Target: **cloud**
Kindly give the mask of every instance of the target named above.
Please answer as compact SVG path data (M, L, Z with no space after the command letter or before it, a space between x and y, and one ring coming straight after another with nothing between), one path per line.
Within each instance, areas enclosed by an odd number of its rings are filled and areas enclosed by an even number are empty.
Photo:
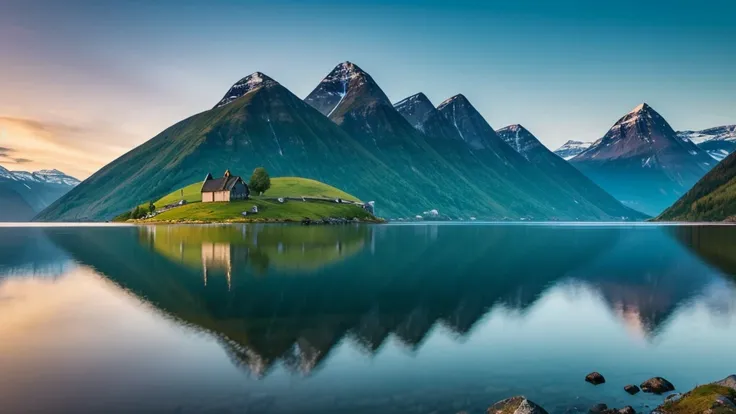
M75 124L41 119L0 115L0 162L12 164L24 164L24 169L45 169L56 168L83 179L115 158L121 155L129 149L119 143L126 141L124 134L119 134L112 128L98 124ZM100 137L119 138L118 143L101 140Z
M7 163L16 164L20 164L31 163L34 161L30 159L22 157L16 157L12 155L17 152L14 148L0 146L0 160Z
M20 127L32 133L42 135L58 137L81 134L82 134L88 131L84 128L63 124L63 123L43 121L25 118L2 116L0 116L0 123L6 123Z

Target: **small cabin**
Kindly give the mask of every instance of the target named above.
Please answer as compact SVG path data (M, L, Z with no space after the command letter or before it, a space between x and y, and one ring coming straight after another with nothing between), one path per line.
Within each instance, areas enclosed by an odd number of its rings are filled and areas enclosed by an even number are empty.
M207 175L203 183L201 190L202 202L228 202L238 200L246 200L249 196L249 190L248 186L242 178L238 176L231 175L230 171L226 170L223 177L214 179L211 173Z

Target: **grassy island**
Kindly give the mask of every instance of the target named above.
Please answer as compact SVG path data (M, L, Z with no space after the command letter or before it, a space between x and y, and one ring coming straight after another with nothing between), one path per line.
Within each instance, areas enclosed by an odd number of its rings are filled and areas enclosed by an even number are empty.
M157 212L154 216L131 221L128 213L116 217L115 221L130 221L148 223L194 223L261 222L300 222L306 219L314 221L330 218L376 222L381 221L362 207L358 198L336 188L315 180L296 177L271 178L271 188L263 195L252 195L248 200L202 203L200 192L202 182L194 183L171 193L154 202ZM165 207L181 202L185 200L185 204L169 208ZM139 208L148 208L148 203L140 204ZM253 207L257 207L257 213L252 213ZM345 201L337 204L336 199Z

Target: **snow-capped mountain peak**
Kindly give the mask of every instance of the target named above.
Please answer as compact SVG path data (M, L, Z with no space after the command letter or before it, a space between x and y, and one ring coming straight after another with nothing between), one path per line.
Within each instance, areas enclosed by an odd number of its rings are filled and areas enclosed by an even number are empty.
M569 140L567 142L555 150L554 153L566 160L570 160L579 154L583 152L593 145L593 142L588 142Z
M337 81L340 82L347 83L356 78L364 78L368 74L352 62L347 61L337 65L321 82L324 83L328 83Z
M736 149L736 125L724 125L726 126L715 127L697 131L678 131L677 136L684 141L691 142L697 145L700 149L704 150L713 158L718 161L721 161Z
M0 178L11 180L17 180L13 174L8 170L1 166L0 167Z
M468 105L470 104L467 98L462 94L457 94L447 99L438 105L437 109L441 110L445 107L452 104L453 103Z
M24 171L6 171L13 177L5 177L7 178L11 178L17 181L40 183L52 184L68 186L75 186L79 184L79 180L64 173L56 169L46 169L32 172Z
M261 72L256 72L241 79L232 86L221 100L216 104L214 108L217 108L228 104L251 92L263 87L277 84L275 81Z
M403 108L409 106L423 105L427 103L431 105L431 103L424 93L420 92L410 96L394 104L394 107L398 110L399 108Z
M425 124L432 116L440 116L437 110L425 94L420 92L404 99L394 104L394 108L413 126L420 131L425 132Z
M510 146L517 152L529 160L532 151L543 146L535 136L520 124L515 124L497 130L496 133Z
M305 99L307 103L328 117L339 119L348 111L373 104L384 105L391 105L389 99L372 78L369 74L353 63L348 61L339 64L329 73Z

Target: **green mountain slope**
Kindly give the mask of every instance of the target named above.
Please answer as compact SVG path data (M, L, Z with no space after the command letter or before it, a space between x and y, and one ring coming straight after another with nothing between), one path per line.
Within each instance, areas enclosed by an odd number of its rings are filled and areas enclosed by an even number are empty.
M736 152L722 161L712 170L707 174L689 191L672 206L663 212L656 220L663 221L721 221L736 218Z
M36 217L37 221L65 221L106 220L132 208L143 200L157 199L172 191L204 178L207 173L219 174L227 168L237 175L248 176L255 167L264 166L273 176L301 176L327 183L367 201L376 201L377 214L388 217L410 215L435 205L423 189L394 172L337 126L282 86L264 75L258 73L243 79L233 87L239 95L229 91L225 98L237 96L209 110L181 121L103 168Z
M515 124L496 131L499 136L537 168L546 179L558 187L561 194L566 194L582 207L592 212L597 211L601 217L624 217L641 220L648 216L625 206L601 188L566 161L548 149L529 131L521 125Z

